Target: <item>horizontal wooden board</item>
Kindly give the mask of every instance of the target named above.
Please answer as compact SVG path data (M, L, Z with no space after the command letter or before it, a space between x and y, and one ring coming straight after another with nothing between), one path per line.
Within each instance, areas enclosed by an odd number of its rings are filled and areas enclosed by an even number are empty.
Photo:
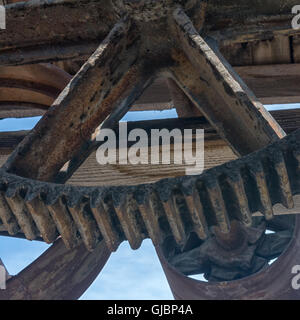
M91 186L102 185L124 185L153 182L163 178L184 175L186 166L173 164L167 165L160 164L156 165L99 165L96 160L96 155L94 151L72 177L68 183ZM158 129L165 128L170 130L174 128L184 129L195 128L205 128L205 169L211 168L237 158L223 140L221 140L215 131L202 116L198 118L185 118L128 122L128 130L136 128L143 128L148 132L152 129L156 128ZM289 133L300 127L300 109L284 110L272 111L271 113L287 133ZM0 133L0 166L4 163L12 150L25 135L27 131L22 132Z
M235 70L263 104L277 104L300 103L300 95L298 85L300 82L300 62L293 64L266 65L234 67ZM18 89L18 95L28 104L23 106L11 103L10 105L6 104L0 104L0 118L19 117L24 117L39 116L45 114L45 106L53 102L53 98L37 98L38 93L31 94L29 90L22 89ZM172 102L166 80L162 78L158 78L154 82L135 103L130 110L133 111L159 110L165 110L173 108L173 102ZM28 102L34 103L44 101L45 105L41 106L35 105L33 109ZM3 97L8 95L7 89L3 88ZM0 82L0 103L1 101L1 84ZM31 95L35 100L31 101ZM11 97L15 95L10 94Z

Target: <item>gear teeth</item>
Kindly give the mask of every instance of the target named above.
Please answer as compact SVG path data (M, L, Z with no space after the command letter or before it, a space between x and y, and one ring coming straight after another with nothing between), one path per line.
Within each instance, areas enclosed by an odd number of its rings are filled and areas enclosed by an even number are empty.
M1 192L0 195L0 217L6 229L10 235L15 235L20 229L20 228L15 217L8 204L5 198Z
M140 204L138 202L138 207L143 219L146 228L149 236L152 240L154 245L159 245L162 241L162 237L158 219L159 215L156 209L155 203L156 199L155 195L152 191L148 194L148 198L146 198L144 203Z
M239 220L245 225L249 227L252 225L252 217L244 185L243 180L239 171L233 169L227 177L227 180L233 192L237 202L239 210L238 211L239 216Z
M190 195L185 195L185 200L190 213L190 215L194 225L193 229L196 233L200 239L205 240L208 236L208 228L202 205L198 191L197 191L195 186L193 186L192 189L192 194Z
M93 251L97 244L99 236L99 232L98 232L96 224L94 220L90 215L86 214L85 210L86 202L81 202L83 203L77 203L73 208L69 206L69 212L70 212L75 223L83 241L86 247L89 251Z
M227 211L223 197L221 189L219 182L215 176L211 175L206 178L204 183L210 200L210 203L214 212L216 217L217 223L221 231L221 232L226 233L230 232L230 223Z
M120 200L114 204L115 209L122 228L127 239L132 249L138 249L141 245L144 238L138 225L135 215L135 210L133 202L133 198L128 195L123 195Z
M79 243L75 224L70 215L66 207L62 202L62 198L59 198L54 204L47 206L48 209L59 232L67 248L71 249L75 247Z
M251 225L252 214L260 210L268 220L273 218L273 204L280 202L288 208L293 206L292 195L299 194L300 160L300 129L285 138L269 146L250 155L207 171L201 175L167 179L151 184L132 187L74 187L31 180L8 173L0 168L0 218L8 232L13 235L21 231L30 241L41 235L46 242L51 243L60 235L68 248L74 248L81 238L88 249L92 250L98 241L103 237L110 251L115 251L123 240L127 239L133 249L137 249L145 238L150 237L155 245L161 245L166 238L172 235L179 246L184 246L192 230L203 240L207 237L209 228L216 226L224 233L230 232L230 221L233 217L228 214L227 210L233 210L234 217L247 226ZM266 172L263 166L268 163Z
M272 219L274 215L273 213L273 209L271 200L267 185L266 179L262 164L259 161L250 166L250 170L255 180L259 197L261 206L261 211L264 216L265 216L266 220L270 220Z
M173 235L176 242L179 246L184 246L186 242L186 235L184 225L180 215L180 212L176 202L176 197L172 193L167 201L162 201L163 207L169 224Z
M45 242L50 244L50 243L54 242L58 235L55 225L52 219L49 211L43 202L42 202L37 198L35 198L30 201L26 202L26 205L27 209L34 221L41 234L41 235Z
M28 212L24 201L16 192L14 196L10 198L6 197L6 200L11 210L14 214L18 223L18 224L28 240L32 240L36 239L39 234L37 229L31 216Z
M101 201L99 201L98 206L95 208L91 208L91 210L95 219L106 244L109 250L112 252L116 251L119 246L121 242L121 239L113 224L113 222L110 215L108 214L108 210L105 209L106 205Z
M274 165L279 181L279 188L281 195L281 202L287 209L291 209L294 208L294 203L290 184L288 174L283 155L281 151L277 151L274 155Z

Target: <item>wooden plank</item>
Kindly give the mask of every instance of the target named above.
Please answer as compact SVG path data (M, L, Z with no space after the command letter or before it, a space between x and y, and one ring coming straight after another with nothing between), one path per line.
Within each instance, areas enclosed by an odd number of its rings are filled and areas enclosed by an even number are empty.
M259 99L263 104L269 104L300 103L300 93L298 84L300 83L300 63L296 64L290 64L268 65L234 67L235 70Z
M117 165L100 165L96 160L96 154L94 151L74 174L68 182L70 184L88 186L111 185L132 185L142 183L148 183L157 181L164 178L186 175L185 174L186 165L167 164L149 165ZM236 158L228 146L221 140L212 141L205 143L205 157L204 161L206 169L225 163ZM4 164L8 157L8 155L0 155L0 167ZM171 157L173 157L173 148L171 144ZM193 145L187 147L189 151L192 147L195 150Z
M179 118L184 117L202 116L200 110L196 107L195 106L180 88L173 79L167 79L167 84L172 100L178 116Z
M219 49L230 64L234 66L248 66L257 65L280 64L286 64L293 63L292 58L292 47L290 44L290 37L285 34L277 34L273 36L267 34L266 30L261 29L260 35L262 36L262 39L254 41L246 38L242 39L236 43L227 40L225 43L221 41L219 43ZM265 34L268 37L263 38Z
M294 59L295 64L298 63L300 63L300 35L296 35L292 37L293 56L293 61Z
M300 128L300 120L299 116L300 112L300 109L290 109L288 110L278 110L270 111L271 115L273 116L283 129L286 133L290 133L295 130L299 128Z
M179 176L184 174L184 168L179 166L169 165L145 166L147 165L123 166L116 165L114 166L110 165L100 166L96 161L96 155L92 154L87 160L72 177L68 183L75 185L97 186L102 185L130 185L155 182L165 177ZM228 161L233 160L235 156L228 147L219 145L214 147L212 151L209 148L205 149L205 168L209 168ZM287 209L283 206L279 204L275 205L273 208L274 215L281 214L300 214L300 196L293 196L294 204L294 209ZM0 167L7 156L0 156ZM261 215L259 212L253 215ZM4 228L0 229L5 232Z
M6 11L6 21L7 27L5 32L1 32L0 39L0 46L4 51L4 56L2 60L0 57L0 64L3 64L5 60L7 64L11 63L14 57L11 52L5 56L5 50L13 48L15 53L20 52L15 56L17 64L34 62L34 57L40 62L43 55L49 58L49 50L47 51L51 45L59 50L52 50L52 59L65 59L68 57L78 57L78 51L73 51L73 55L68 51L63 53L58 49L70 43L80 45L82 49L89 57L96 48L91 48L87 53L84 45L87 41L100 43L106 36L116 22L117 18L113 13L109 1L98 3L96 1L52 0L39 0L19 3L8 5ZM35 48L30 55L26 55L26 51L28 47ZM85 12L83 15L83 7ZM19 51L22 47L22 52Z
M19 66L0 66L0 79L20 80L32 83L41 84L50 88L54 88L60 91L67 85L71 78L71 77L68 73L52 64L42 64L27 65Z
M222 145L224 144L220 137L207 121L202 117L197 117L193 118L180 118L156 120L134 121L127 122L128 130L132 130L138 128L142 128L149 133L151 129L161 129L165 128L169 130L176 128L181 130L188 129L205 129L205 136L206 140L219 140ZM285 110L276 110L270 111L271 114L283 129L286 133L290 133L299 128L300 128L300 109L289 109ZM21 141L22 141L29 131L25 130L22 131L0 132L0 155L5 155L10 154ZM114 125L114 130L116 130L116 134L118 134L118 127Z
M68 182L69 184L90 186L103 185L131 185L154 182L164 178L168 178L185 175L187 165L185 164L179 165L172 162L170 164L144 165L140 164L134 165L129 164L125 165L115 164L100 165L96 160L96 153L92 153L89 157L73 175ZM206 170L207 169L224 163L237 158L236 157L227 145L211 144L205 148L204 162ZM195 150L195 145L186 147L186 150ZM171 157L173 157L173 148L171 145ZM150 156L150 151L147 155Z
M17 102L18 103L12 102L7 102L1 103L0 101L0 119L13 118L20 118L33 117L42 116L46 111L49 107L48 105L43 105L31 103Z
M293 64L266 65L254 66L237 66L234 69L241 77L247 85L254 93L262 104L275 104L300 103L300 95L298 87L300 80L300 62ZM175 107L170 95L166 79L162 78L157 78L145 91L142 95L131 108L130 111L163 110L167 110ZM30 117L43 115L49 105L35 105L17 102L9 104L7 102L0 104L0 118L19 117ZM32 104L32 91L27 95ZM4 99L0 95L0 101ZM19 72L17 68L15 75ZM49 77L53 74L49 72ZM36 70L32 73L36 74ZM0 74L2 69L1 67Z
M166 79L160 77L156 79L155 80L152 85L147 88L141 97L136 101L134 105L131 109L131 111L135 111L141 110L143 105L145 106L149 106L157 104L159 104L153 107L157 107L159 111L161 105L171 105L171 97L168 88L167 84ZM156 109L152 109L150 110L154 110Z
M24 130L20 131L4 132L0 132L0 155L10 154L15 148L24 138L28 133L30 131Z
M52 0L50 1L40 1L11 5L7 8L7 31L0 36L0 45L2 49L0 55L0 64L27 63L32 63L44 61L55 61L89 56L96 48L99 41L103 40L117 19L116 14L112 12L110 1L93 1L73 0L64 1ZM293 16L290 11L294 4L298 4L296 0L285 0L283 4L282 0L268 0L251 2L244 0L232 0L224 2L216 0L208 2L205 20L207 34L211 36L218 36L224 43L258 41L276 36L278 34L283 34L287 37L297 32L291 28L291 20ZM85 14L82 18L82 9L84 5ZM32 25L39 25L39 28L33 28ZM27 54L28 49L32 51ZM72 48L67 47L71 44Z
M96 127L106 119L116 108L125 108L132 103L131 99L138 87L142 87L140 69L136 62L137 47L133 44L138 40L133 34L129 40L127 32L129 27L128 23L120 22L114 27L95 52L83 66L57 98L41 121L19 145L6 164L6 169L12 172L14 167L18 170L17 174L28 176L42 180L51 180L65 163L73 157L76 153L90 138ZM131 46L131 53L126 50L126 46ZM60 140L57 144L57 136L60 132Z
M277 64L242 66L236 66L234 69L259 100L262 104L277 104L300 103L300 95L298 85L300 81L300 63L286 63L284 64ZM149 87L141 97L134 105L131 109L131 111L153 110L161 110L173 107L166 79L160 78L155 80L153 84ZM300 62L300 54L298 62Z
M13 67L3 66L0 69L0 118L16 117L17 118L39 116L45 113L45 112L54 101L58 94L63 90L72 77L66 72L59 68L51 64L38 64L36 65L29 65Z
M191 21L182 9L176 9L173 14L174 22L176 31L173 34L177 41L178 48L172 50L172 56L175 63L168 68L173 78L185 93L200 110L224 140L228 142L233 150L240 155L244 155L259 149L283 137L285 133L257 99L241 79L237 75L215 46L207 43L196 31Z

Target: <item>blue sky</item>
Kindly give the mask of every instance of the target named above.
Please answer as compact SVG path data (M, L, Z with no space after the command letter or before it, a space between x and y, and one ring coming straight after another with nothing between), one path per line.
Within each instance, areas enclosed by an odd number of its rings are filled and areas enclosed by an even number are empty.
M87 299L98 300L109 299L116 300L121 299L136 300L145 299L173 299L172 295L154 249L150 240L145 240L140 249L135 251L131 250L127 242L123 242L120 246L117 252L112 254L108 262L98 277L91 286L80 299ZM10 274L16 274L29 264L48 248L46 244L41 242L24 240L5 237L0 237L0 257L7 267ZM178 117L175 110L162 111L130 112L122 119L126 121L152 119L171 118ZM8 119L0 120L0 131L6 131L27 130L33 127L39 118L12 119ZM278 105L266 106L268 110L295 108L300 108L299 104L295 105Z
M97 300L110 299L114 300L123 299L133 300L136 299L173 299L172 295L153 246L150 240L145 240L139 250L133 251L129 246L127 242L123 242L116 253L113 253L99 276L80 299L87 299ZM5 237L0 237L0 257L5 264L10 274L16 274L39 256L44 251L48 248L47 244L35 241L30 242L26 240L17 239ZM38 117L34 118L14 119L8 119L0 120L0 131L30 130L40 118ZM126 121L169 118L178 117L175 110L164 111L130 112L122 119Z

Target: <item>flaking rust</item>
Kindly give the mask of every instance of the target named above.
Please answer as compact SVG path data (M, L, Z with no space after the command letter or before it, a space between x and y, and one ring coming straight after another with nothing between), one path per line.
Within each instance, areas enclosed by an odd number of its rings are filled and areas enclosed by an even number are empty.
M279 202L289 209L293 207L293 196L300 194L300 129L285 138L285 133L234 71L208 36L214 35L225 45L230 37L233 43L240 41L246 35L229 29L241 24L240 18L248 16L253 31L249 41L262 40L261 30L253 27L253 22L260 11L264 9L263 22L268 21L267 15L285 13L293 1L261 1L228 1L225 6L218 1L184 0L146 0L64 1L53 0L19 3L7 7L8 25L14 21L17 29L7 31L0 39L0 64L13 65L80 57L93 53L58 96L42 119L17 147L0 171L0 220L10 235L23 234L29 241L42 237L45 242L54 244L39 260L11 282L5 297L20 298L77 298L85 290L107 260L109 252L116 251L122 241L127 239L132 249L138 249L144 239L150 238L156 247L175 296L180 298L177 285L187 286L185 281L176 274L164 259L160 248L170 243L181 254L168 257L183 273L203 271L212 282L222 279L233 280L261 271L278 247L282 253L291 237L291 228L280 233L280 237L265 245L261 241L266 225L274 220L273 206ZM101 123L108 127L118 122L157 75L167 77L190 109L196 108L203 115L237 155L245 156L236 161L211 169L200 175L167 179L152 184L121 187L84 187L53 183L58 180L64 183L85 159L93 146L92 134ZM215 297L225 297L226 287L224 283L211 289L205 287L202 294ZM196 234L202 245L189 251L188 247L193 240L192 234ZM263 222L252 228L254 221L253 214L259 211L264 217ZM58 178L61 169L70 160L70 166L66 175ZM279 26L284 30L282 34L291 34L282 26L284 19L280 18ZM220 25L230 26L220 37ZM5 86L16 86L14 81L5 79ZM231 297L238 291L230 281L228 287L232 287ZM194 297L194 289L187 285L189 297ZM57 24L47 20L52 15L56 15ZM31 27L35 19L39 24L39 28ZM236 17L237 8L242 8L240 17ZM39 86L50 94L53 89ZM277 33L274 29L269 32L271 38ZM217 10L225 10L225 19ZM207 261L213 262L207 271ZM33 274L38 274L39 280L33 279Z
M172 235L180 247L185 245L187 239L186 235L192 230L205 238L205 232L211 225L207 224L207 220L211 221L211 216L215 217L216 224L224 234L229 232L231 216L237 217L244 225L249 226L251 219L251 214L260 211L268 221L273 218L272 206L278 203L291 207L291 197L300 193L299 176L299 160L297 156L300 151L300 146L293 141L300 139L300 129L285 138L255 153L232 162L209 170L198 176L188 176L164 180L153 184L124 187L79 187L43 182L21 177L8 173L1 169L1 197L0 217L10 228L14 229L13 221L17 221L25 235L29 239L37 238L36 226L46 242L56 234L56 228L69 249L77 244L79 234L89 250L93 249L94 245L103 238L111 250L117 250L116 244L127 238L133 249L137 249L145 238L152 238L154 243L161 244L165 237ZM266 159L273 159L270 163L274 168L274 176L267 178L273 181L278 181L277 185L272 185L270 190L266 182L266 174L262 163ZM34 204L35 207L51 213L44 218L49 222L47 228L42 227L34 210L25 210ZM258 202L248 206L249 192L249 184L246 191L244 186L253 180L250 191L258 195ZM185 212L177 206L177 189L185 196L186 206ZM229 215L226 211L226 202L231 202L234 198L236 211ZM158 223L158 219L164 217L168 221L169 233L163 232L164 227ZM222 191L225 187L224 180L229 182L231 195L229 198L224 197ZM183 217L187 210L193 224L191 229ZM154 194L158 194L155 198L161 205L161 210L157 211L156 207L152 204ZM273 196L273 189L280 190L282 197L278 198ZM202 212L202 206L210 207L210 212ZM248 171L249 176L241 175L241 170L245 171L245 167ZM144 210L151 208L152 214L148 216ZM282 155L274 158L274 150ZM287 183L283 183L282 178L290 184L289 190ZM159 237L159 228L164 238ZM205 192L207 197L200 196ZM235 168L233 172L228 168ZM50 236L48 228L52 230Z

